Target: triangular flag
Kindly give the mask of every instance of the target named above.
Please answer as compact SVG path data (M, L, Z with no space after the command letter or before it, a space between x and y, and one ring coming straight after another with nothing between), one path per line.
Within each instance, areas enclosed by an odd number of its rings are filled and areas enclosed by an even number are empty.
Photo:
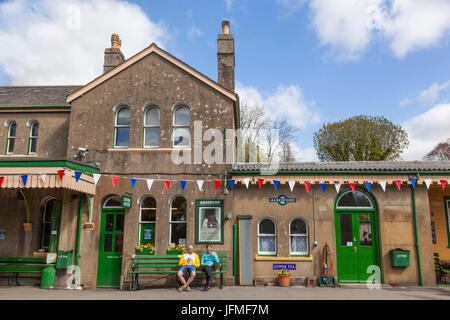
M185 180L181 180L180 183L180 185L183 192L186 185L186 181Z
M196 181L198 186L198 187L201 192L202 190L203 182L205 181L202 180L198 180Z
M94 181L95 185L97 184L101 176L101 174L93 174Z
M258 179L259 189L261 189L264 181L265 180L260 178Z
M401 182L402 184L401 180L398 180L394 181L394 182L399 190L401 190Z
M229 182L232 190L234 190L235 182L235 180L233 179L229 179Z
M169 189L171 181L167 180L164 181L164 183L167 191Z
M427 187L428 190L431 183L432 180L430 179L424 179L425 183Z
M293 192L294 184L295 186L295 181L289 181L289 183L288 181L291 192Z
M277 189L277 188L280 182L279 180L273 180L274 188L276 191Z
M43 183L45 183L46 175L47 174L40 174L40 176L42 180Z
M59 170L57 171L59 176L59 177L62 182L63 179L63 175L64 177L65 170Z
M151 188L153 183L153 179L146 179L147 184L148 188L149 192Z
M440 180L441 185L443 190L444 190L447 183L447 180Z
M338 193L341 186L341 183L335 183L336 192Z
M0 177L0 188L4 180L4 177Z
M369 182L365 182L365 185L369 193L371 190L371 185L373 185Z
M307 182L305 182L305 187L307 192L309 192L311 185L311 183Z
M82 172L76 171L75 172L75 176L76 182L77 184L82 174Z
M328 184L324 183L320 183L320 185L322 189L323 192L325 192L326 186Z
M26 186L28 176L26 175L22 175L21 178L24 186Z
M249 180L249 178L245 178L243 179L247 189L248 189L249 185L250 178Z
M416 178L412 178L408 180L410 181L413 188L414 190L415 188L415 187L417 179Z
M118 181L119 177L113 176L112 179L113 187L115 187Z
M221 182L220 180L217 180L213 181L213 182L215 186L215 187L217 191L219 187Z
M386 181L381 181L380 184L384 192L386 191Z
M138 179L132 178L130 178L130 182L132 189L133 189L137 180Z
M356 187L356 183L350 183L350 187L351 187L353 194L355 191Z

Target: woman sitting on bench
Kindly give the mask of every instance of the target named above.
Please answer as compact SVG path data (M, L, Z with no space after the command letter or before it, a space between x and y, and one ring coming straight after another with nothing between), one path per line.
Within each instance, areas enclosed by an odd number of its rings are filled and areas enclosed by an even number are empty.
M211 288L209 284L211 280L211 286L215 283L212 273L215 269L215 263L219 263L219 260L216 252L213 251L211 245L209 244L207 245L206 246L206 251L207 252L202 255L201 264L204 270L206 277L206 285L203 291L207 291Z

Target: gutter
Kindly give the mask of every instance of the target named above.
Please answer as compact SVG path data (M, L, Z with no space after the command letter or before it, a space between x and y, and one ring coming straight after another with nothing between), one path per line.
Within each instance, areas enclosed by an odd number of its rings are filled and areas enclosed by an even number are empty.
M84 203L84 194L81 194L80 201L80 206L78 222L78 228L77 237L76 250L75 265L78 266L79 266L79 259L81 234L82 222L82 214Z
M419 274L419 278L420 286L423 286L423 282L422 269L421 263L420 248L418 231L417 214L416 208L415 189L411 184L412 201L413 205L414 221L415 230L416 242L416 247L418 263ZM417 172L417 177L418 179L419 175Z

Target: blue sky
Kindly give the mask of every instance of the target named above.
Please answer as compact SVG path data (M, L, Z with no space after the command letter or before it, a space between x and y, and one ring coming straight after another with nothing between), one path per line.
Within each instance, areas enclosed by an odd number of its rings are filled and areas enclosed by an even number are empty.
M406 128L410 136L411 146L404 159L419 159L437 143L450 137L450 0L434 0L431 5L419 0L270 0L122 1L118 0L34 1L0 1L0 85L41 84L84 84L101 72L103 55L102 48L108 47L110 34L116 31L120 35L124 52L127 58L154 42L212 79L217 79L217 34L221 32L221 19L230 19L236 47L236 90L244 101L262 104L275 116L287 116L291 123L299 127L295 142L300 160L316 160L312 147L312 134L325 122L340 120L359 114L381 115ZM80 27L67 29L67 20L74 11L66 8L70 5L80 9ZM70 68L64 65L68 60L72 61ZM44 67L47 61L52 65ZM40 61L44 66L37 67Z

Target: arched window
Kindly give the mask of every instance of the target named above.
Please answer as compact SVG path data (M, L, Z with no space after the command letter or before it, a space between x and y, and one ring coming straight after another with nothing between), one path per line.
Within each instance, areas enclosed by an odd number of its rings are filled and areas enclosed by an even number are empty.
M140 203L139 228L139 240L138 244L144 244L151 243L153 246L155 242L154 239L155 235L156 217L156 201L153 197L149 196L145 196Z
M53 198L48 198L50 199L46 200L42 206L42 215L41 238L41 243L40 248L45 249L45 252L49 250L51 236L52 222L52 217L53 207L55 203L55 199Z
M186 199L180 196L177 196L172 199L170 208L171 212L170 211L169 242L170 245L179 244L186 244L187 226L187 218L186 214L187 210L187 203Z
M7 140L7 144L6 153L8 154L12 154L14 153L14 149L16 136L16 132L17 126L16 122L11 122L8 126Z
M31 124L30 129L29 142L28 147L29 145L28 153L31 154L35 154L37 151L38 134L39 128L39 123L36 121Z
M181 148L190 147L190 111L188 107L184 106L179 106L174 109L173 124L173 147L177 148Z
M159 148L160 126L160 110L157 106L153 106L146 109L144 116L144 148Z
M300 218L296 218L291 221L289 229L290 243L290 255L309 255L308 227L307 222Z
M276 255L276 236L277 238L276 230L276 226L275 222L270 219L266 218L261 220L258 224L258 255Z
M103 208L118 208L122 209L121 204L121 199L119 196L115 195L109 197L104 201L103 206Z
M337 203L336 208L341 209L356 209L354 208L361 209L373 209L373 205L369 197L362 192L358 191L353 192L350 190L346 192L345 192L341 195L337 201Z
M127 107L122 107L116 111L115 124L115 142L114 146L118 148L128 148L130 139L130 109Z

